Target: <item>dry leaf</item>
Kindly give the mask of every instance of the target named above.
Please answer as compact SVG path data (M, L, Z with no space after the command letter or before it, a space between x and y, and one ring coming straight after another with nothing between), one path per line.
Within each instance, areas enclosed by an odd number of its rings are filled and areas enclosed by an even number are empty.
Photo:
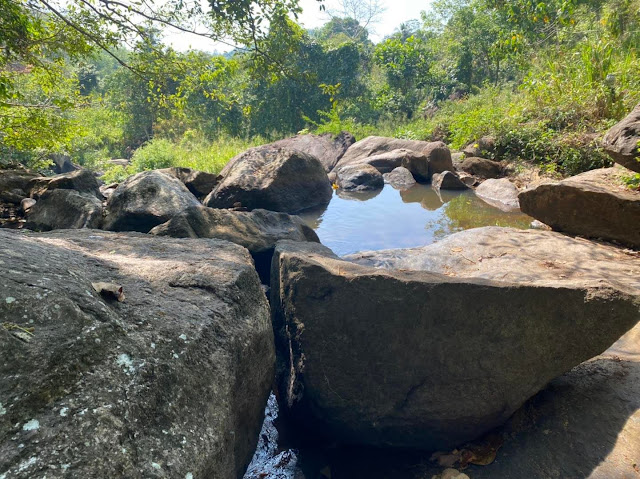
M112 283L101 282L92 283L92 286L96 292L98 292L101 296L113 299L115 299L120 302L124 301L125 297L122 286Z

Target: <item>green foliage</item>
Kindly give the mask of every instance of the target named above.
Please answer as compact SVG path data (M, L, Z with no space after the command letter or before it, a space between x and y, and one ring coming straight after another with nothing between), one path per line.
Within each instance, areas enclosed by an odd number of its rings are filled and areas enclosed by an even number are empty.
M640 173L636 173L622 178L625 184L628 188L633 189L640 190Z
M128 167L114 166L106 169L103 179L106 183L119 182L133 174L146 170L170 167L186 167L217 174L231 158L241 152L251 147L266 143L263 138L257 137L247 140L230 137L221 137L214 141L208 141L192 130L187 130L181 141L176 142L165 139L154 139L137 150L133 155L131 163ZM105 167L103 163L100 167Z

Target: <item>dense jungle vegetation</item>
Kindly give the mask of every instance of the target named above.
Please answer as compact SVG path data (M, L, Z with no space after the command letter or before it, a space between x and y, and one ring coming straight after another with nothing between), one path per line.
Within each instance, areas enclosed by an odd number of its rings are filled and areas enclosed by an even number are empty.
M250 146L305 131L337 133L349 129L358 139L373 134L415 139L442 139L456 149L485 135L493 135L503 156L510 161L530 161L553 173L570 174L610 164L597 145L598 137L640 101L640 0L437 0L417 19L398 26L395 33L376 44L370 40L365 19L335 16L319 29L307 31L296 23L297 0L210 1L210 12L178 0L155 7L147 1L74 0L57 4L42 0L0 0L0 163L19 162L36 168L44 166L54 153L69 155L74 162L105 171L107 180L117 180L135 171L177 165L217 172L232 155ZM179 52L163 44L163 28L170 24L188 31L202 24L208 36L232 43L236 48L222 56L195 50ZM128 168L107 163L112 158L131 158Z

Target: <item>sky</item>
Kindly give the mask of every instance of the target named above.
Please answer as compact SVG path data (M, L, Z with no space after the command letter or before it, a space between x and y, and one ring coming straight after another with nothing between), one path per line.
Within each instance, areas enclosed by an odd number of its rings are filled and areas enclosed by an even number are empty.
M431 0L378 0L385 10L379 22L373 26L373 31L370 37L376 43L394 31L400 24L408 20L420 18L420 12L429 8ZM192 48L212 52L217 51L222 52L230 50L230 47L221 44L217 44L204 38L179 32L165 32L165 42L181 52ZM319 3L315 0L300 0L300 5L303 9L303 13L298 17L298 22L308 29L318 28L329 20L328 13L319 11ZM325 0L324 4L327 10L337 9L340 0Z

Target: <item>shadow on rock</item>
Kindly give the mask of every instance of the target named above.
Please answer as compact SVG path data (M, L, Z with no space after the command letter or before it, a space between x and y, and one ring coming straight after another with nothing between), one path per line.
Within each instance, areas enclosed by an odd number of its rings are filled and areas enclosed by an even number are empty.
M503 438L503 444L494 462L487 466L471 466L463 471L472 479L510 479L585 478L594 479L617 478L637 478L640 459L640 363L620 359L614 356L596 358L582 364L555 380L518 410L506 424L493 432ZM314 449L298 450L298 469L285 475L281 469L275 476L273 468L263 478L317 479L327 477L334 479L358 478L381 479L421 479L440 474L445 468L430 460L430 453L359 448Z

